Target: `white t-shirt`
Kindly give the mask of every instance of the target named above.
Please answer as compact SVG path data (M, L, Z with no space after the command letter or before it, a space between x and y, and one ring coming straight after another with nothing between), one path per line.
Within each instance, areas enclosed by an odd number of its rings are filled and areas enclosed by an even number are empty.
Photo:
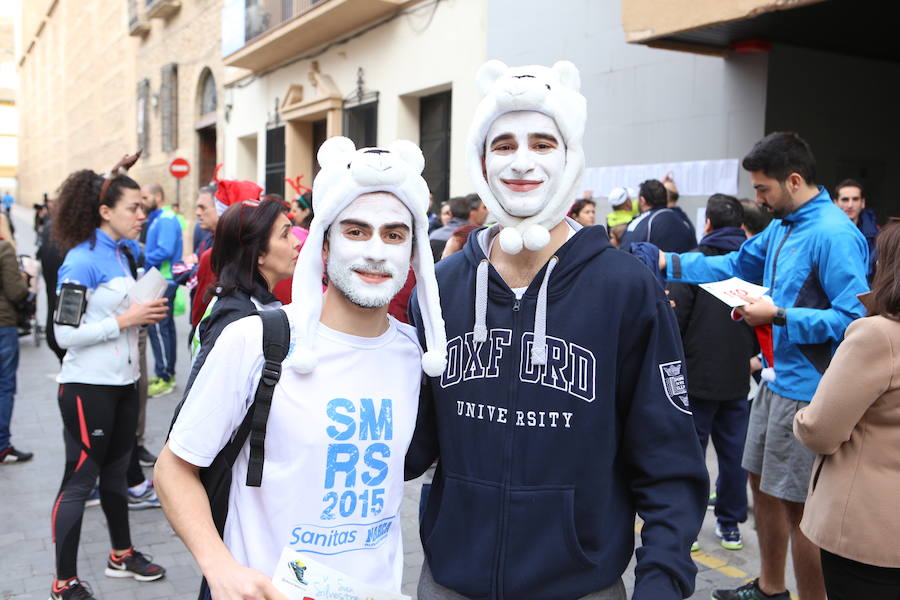
M387 332L376 338L360 338L335 331L319 324L316 345L319 363L311 374L301 374L286 365L274 393L267 428L262 487L245 486L250 446L246 443L234 466L224 540L237 562L272 575L283 547L288 546L373 586L400 592L403 558L399 513L404 490L404 459L416 422L421 373L421 351L414 328L390 318ZM170 449L183 460L200 467L208 466L240 425L256 391L263 362L261 346L262 328L259 317L247 317L229 325L221 334L196 379L168 440Z

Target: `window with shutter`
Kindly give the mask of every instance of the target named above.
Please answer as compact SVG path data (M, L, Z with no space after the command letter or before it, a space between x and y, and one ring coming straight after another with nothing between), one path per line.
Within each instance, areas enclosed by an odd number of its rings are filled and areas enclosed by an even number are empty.
M160 95L161 129L162 148L163 152L170 152L175 150L177 146L178 97L177 90L177 64L171 62L162 68Z
M144 79L138 83L137 90L136 123L138 147L143 149L143 156L147 157L150 153L149 140L149 111L150 89L150 83L148 79Z

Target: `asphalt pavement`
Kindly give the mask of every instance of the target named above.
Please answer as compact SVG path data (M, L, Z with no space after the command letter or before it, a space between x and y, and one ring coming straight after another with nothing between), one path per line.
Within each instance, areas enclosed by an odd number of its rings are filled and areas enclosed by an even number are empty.
M64 461L61 420L56 403L58 361L44 342L37 345L32 337L20 338L20 365L18 373L18 387L12 424L13 444L36 455L29 463L0 465L0 599L42 600L48 597L53 574L53 548L50 529L50 512L62 476ZM196 598L200 575L193 558L172 530L159 508L130 512L133 544L168 570L164 580L146 583L104 577L103 572L109 545L104 516L100 506L85 509L78 563L79 576L89 583L99 599L136 600L170 599L189 600ZM741 526L745 547L738 552L722 549L714 535L715 519L709 510L699 540L702 549L693 556L699 570L693 599L708 599L713 589L740 585L758 574L759 558L752 518ZM154 454L160 450L188 374L189 360L186 350L187 318L175 319L179 337L177 379L179 386L171 395L148 400L146 445ZM424 555L418 537L418 504L421 481L407 482L401 513L405 556L403 592L416 599L415 590ZM30 208L14 207L18 252L33 254L34 248ZM633 587L633 560L623 577L630 594ZM710 449L707 459L713 481L716 473L714 452ZM635 544L640 545L639 522L635 529ZM789 564L788 583L793 585L793 574Z

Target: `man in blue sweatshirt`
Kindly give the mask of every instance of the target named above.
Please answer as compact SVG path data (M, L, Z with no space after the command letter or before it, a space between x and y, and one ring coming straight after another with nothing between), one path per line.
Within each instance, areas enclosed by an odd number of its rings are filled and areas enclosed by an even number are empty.
M164 192L160 184L146 184L142 189L142 197L148 221L144 260L146 269L154 267L169 281L165 295L168 300L168 314L162 321L148 327L148 333L155 362L155 376L148 381L148 392L151 397L160 396L171 392L175 385L176 345L176 331L173 317L174 301L178 286L173 280L172 265L182 259L182 231L178 216L166 202Z
M772 326L774 366L772 380L762 384L752 406L742 464L749 473L762 567L759 578L735 590L717 590L712 597L718 600L789 600L784 573L789 540L800 600L825 600L825 593L818 550L799 529L815 454L793 437L792 424L797 410L809 402L849 323L866 312L856 295L868 291L865 275L868 252L863 235L832 201L826 189L815 185L816 162L808 144L795 133L775 132L760 140L743 160L742 167L749 172L758 203L768 209L775 218L764 231L745 242L738 251L716 257L699 254L661 254L659 263L670 279L698 283L737 277L769 287L772 303L748 297L748 304L737 309L750 326Z
M436 266L448 342L446 371L424 382L416 431L407 456L407 477L417 477L440 458L420 529L426 558L418 588L419 599L625 599L622 576L634 551L635 514L643 518L642 545L637 551L634 599L673 600L691 596L697 571L688 551L701 525L708 492L708 481L688 402L681 344L675 318L653 273L629 255L612 247L603 228L581 226L565 217L583 173L582 135L587 111L577 70L571 63L513 68L492 60L480 68L477 79L486 96L477 109L467 145L467 168L476 191L500 225L473 232L465 248ZM412 320L422 332L423 316L411 301Z

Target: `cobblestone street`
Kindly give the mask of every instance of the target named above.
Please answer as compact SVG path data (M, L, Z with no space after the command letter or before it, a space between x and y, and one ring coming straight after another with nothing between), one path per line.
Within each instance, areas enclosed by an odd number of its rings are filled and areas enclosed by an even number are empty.
M21 349L18 388L12 426L13 443L25 450L35 452L35 458L29 463L0 466L0 599L41 600L46 599L53 574L53 549L49 528L51 507L58 487L64 463L60 416L55 402L57 361L45 343L36 346L32 337L21 338ZM126 600L176 599L191 600L196 597L199 572L191 556L169 526L160 509L131 511L132 537L137 548L149 554L168 570L164 580L150 583L108 578L103 575L109 544L102 510L98 507L85 509L78 566L79 576L88 581L98 598ZM703 551L694 554L698 566L697 591L691 598L709 598L712 590L719 587L735 587L758 573L758 554L752 521L742 525L745 547L741 552L721 549L713 532L715 521L710 510L699 539ZM178 387L174 393L148 401L146 445L154 454L160 450L172 415L187 377L188 362L185 339L188 328L186 317L177 320L179 338ZM404 592L415 598L415 588L423 559L417 525L420 482L408 482L402 512L405 552ZM17 206L16 220L19 253L33 253L30 212ZM633 588L632 563L624 575L628 590ZM788 583L793 587L793 572L789 566ZM710 451L710 467L715 473L714 456Z

